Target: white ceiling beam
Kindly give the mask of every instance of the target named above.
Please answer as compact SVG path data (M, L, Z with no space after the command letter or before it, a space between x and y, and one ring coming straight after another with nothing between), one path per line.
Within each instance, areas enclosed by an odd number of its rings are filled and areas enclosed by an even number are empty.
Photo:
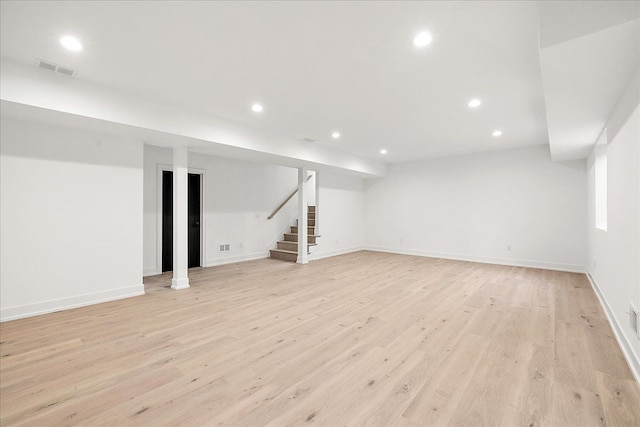
M62 112L68 123L83 121L83 126L100 127L107 133L112 132L138 139L142 136L147 143L166 146L187 145L191 151L298 167L304 165L316 168L350 173L363 176L385 176L386 164L358 157L333 148L272 134L216 117L184 110L171 105L156 102L115 89L29 66L3 60L1 66L0 80L3 115L13 109L13 115L22 115L27 119L56 113L59 119ZM19 106L38 108L39 113Z

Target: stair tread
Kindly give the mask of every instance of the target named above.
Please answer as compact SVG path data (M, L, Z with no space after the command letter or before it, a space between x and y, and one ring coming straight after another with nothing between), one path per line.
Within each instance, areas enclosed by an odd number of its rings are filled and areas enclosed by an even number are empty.
M283 240L281 241L276 242L278 243L295 244L297 244L297 241L287 241ZM306 243L310 246L314 246L318 244L316 243L308 243L310 242Z
M308 237L320 237L322 236L318 235L308 234ZM292 235L296 235L297 237L298 233L285 233L283 234Z
M273 249L270 249L270 251L283 253L296 254L297 256L297 251L291 251L282 249L278 249L277 248Z

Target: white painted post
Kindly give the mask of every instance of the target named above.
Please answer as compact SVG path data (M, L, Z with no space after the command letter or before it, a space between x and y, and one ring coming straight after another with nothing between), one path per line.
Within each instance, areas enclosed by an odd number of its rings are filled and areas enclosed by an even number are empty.
M187 147L175 147L173 153L173 275L171 288L176 290L189 288L188 267L188 152Z
M320 209L320 172L315 170L315 235L320 235L320 213L319 215Z
M308 264L308 243L307 230L308 226L307 209L307 193L306 188L308 171L307 167L300 167L298 170L298 218L299 216L298 225L298 252L297 263L304 264Z

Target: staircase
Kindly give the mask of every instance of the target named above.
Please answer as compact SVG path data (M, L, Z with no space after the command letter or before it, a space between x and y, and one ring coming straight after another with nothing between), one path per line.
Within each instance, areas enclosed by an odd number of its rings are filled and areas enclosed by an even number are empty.
M298 226L290 226L290 233L284 233L284 240L277 242L277 249L270 249L270 257L276 259L295 262L297 261L298 251ZM317 245L316 239L321 236L315 235L315 227L316 223L315 210L315 206L308 206L308 227L307 232L308 246L307 251L309 247Z

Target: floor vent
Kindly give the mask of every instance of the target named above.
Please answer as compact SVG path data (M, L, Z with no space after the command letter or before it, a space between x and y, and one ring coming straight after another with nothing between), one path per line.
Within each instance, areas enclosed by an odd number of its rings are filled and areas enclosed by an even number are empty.
M56 64L50 61L46 61L41 59L36 59L36 67L52 71L69 76L75 76L78 72L67 67L63 67Z

